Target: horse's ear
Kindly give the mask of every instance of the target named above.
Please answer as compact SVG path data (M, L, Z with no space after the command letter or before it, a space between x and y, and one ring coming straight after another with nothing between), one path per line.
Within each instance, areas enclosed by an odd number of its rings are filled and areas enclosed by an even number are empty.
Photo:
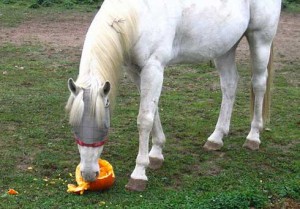
M109 94L111 87L111 85L109 81L106 81L105 84L104 83L102 90L103 88L103 92L105 96Z
M70 92L76 96L79 92L79 87L77 87L73 79L71 78L69 78L68 81L68 88Z

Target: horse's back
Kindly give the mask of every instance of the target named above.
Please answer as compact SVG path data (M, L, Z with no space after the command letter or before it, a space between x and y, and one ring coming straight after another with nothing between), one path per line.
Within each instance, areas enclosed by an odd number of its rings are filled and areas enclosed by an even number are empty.
M178 0L173 1L167 0L154 0L152 1L144 1L140 6L140 10L139 38L135 49L137 60L145 62L145 58L158 57L163 64L167 64L193 62L198 62L207 59L212 59L225 53L233 47L239 40L247 29L250 17L249 4L248 0L243 1L231 0L224 1L220 0L213 0L209 1L201 0L190 0L186 1ZM141 63L143 66L145 63Z
M258 27L260 22L267 22L264 24L270 24L264 19L270 19L270 15L280 7L280 0L270 0L262 1L246 0L242 1L238 0L212 0L208 1L204 0L188 0L184 1L180 0L152 0L150 1L141 1L139 7L139 14L140 18L139 27L139 39L135 46L135 55L138 65L144 66L148 59L158 58L164 65L178 63L197 62L208 59L213 59L224 54L232 48L241 38L249 28L249 22L253 28ZM274 17L274 24L278 18Z

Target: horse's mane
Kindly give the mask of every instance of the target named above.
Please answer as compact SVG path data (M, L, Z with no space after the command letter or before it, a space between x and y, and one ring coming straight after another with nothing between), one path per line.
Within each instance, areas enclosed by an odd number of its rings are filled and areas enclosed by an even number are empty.
M106 81L111 82L111 90L109 96L111 103L114 102L117 88L122 66L124 61L130 54L130 49L135 39L137 23L137 15L133 5L130 4L130 1L122 0L106 0L102 5L99 11L95 17L88 30L84 44L80 64L80 68L78 77L75 83L79 87L83 89L90 89L91 103L91 110L96 113L96 118L100 120L104 109L102 100L101 100L99 91ZM83 93L81 92L77 95L71 94L65 109L70 113L70 123L74 125L78 124L81 120L83 109Z

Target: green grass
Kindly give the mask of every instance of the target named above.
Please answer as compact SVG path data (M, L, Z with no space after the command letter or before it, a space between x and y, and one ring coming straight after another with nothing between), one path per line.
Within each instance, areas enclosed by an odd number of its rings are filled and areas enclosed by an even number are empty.
M291 1L284 0L282 1L283 3L283 7L284 11L286 11L294 13L299 13L300 11L300 2L299 0Z
M62 4L57 5L52 7L46 7L30 8L34 1L19 1L12 3L4 3L0 1L0 17L1 27L14 27L18 26L21 22L32 20L30 19L36 18L43 19L45 16L48 20L50 19L55 20L57 14L61 14L68 15L72 14L83 15L90 12L94 12L99 7L97 4L87 5L80 5L74 4L68 9L66 5Z
M138 105L138 95L134 85L126 79L122 80L116 108L113 115L110 140L105 147L102 157L113 164L116 175L116 184L107 192L88 192L81 196L66 193L68 183L74 183L74 170L79 161L79 156L64 109L69 93L65 84L69 77L76 78L80 56L75 54L72 49L57 51L49 46L39 44L27 45L3 44L0 48L0 160L0 208L166 208L225 208L267 208L289 199L296 203L300 201L299 88L298 84L300 63L287 64L276 73L271 123L262 135L261 151L253 152L243 149L242 145L249 130L249 73L246 65L239 65L241 78L232 123L230 135L225 138L225 145L221 152L204 152L202 146L213 129L217 119L221 98L217 72L206 64L171 67L167 69L160 105L162 123L168 140L165 149L165 164L159 171L148 170L149 183L144 193L127 192L124 187L134 166L138 147L136 120ZM5 27L13 27L25 20L16 15L4 20ZM44 9L36 11L29 10L32 16L50 14ZM5 193L12 187L20 193L15 196L10 196ZM61 8L53 8L52 12L61 12ZM5 7L1 12L10 13Z

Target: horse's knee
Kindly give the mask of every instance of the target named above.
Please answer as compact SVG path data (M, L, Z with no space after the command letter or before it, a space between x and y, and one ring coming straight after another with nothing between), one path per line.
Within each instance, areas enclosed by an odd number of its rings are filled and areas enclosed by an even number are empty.
M151 131L152 127L153 127L154 119L154 114L148 113L140 113L138 116L137 121L137 125L139 130L146 130Z

